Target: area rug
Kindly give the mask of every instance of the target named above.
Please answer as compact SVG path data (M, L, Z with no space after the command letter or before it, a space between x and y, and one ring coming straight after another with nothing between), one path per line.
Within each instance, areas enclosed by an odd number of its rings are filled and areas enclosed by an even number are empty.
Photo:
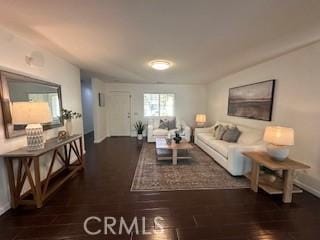
M170 160L156 160L155 144L145 143L144 142L137 165L131 188L131 191L137 192L142 191L164 191L187 190L197 190L220 189L232 189L249 188L249 181L244 177L233 177L224 169L198 147L193 144L194 148L190 152L192 159L178 160L178 165L173 165Z

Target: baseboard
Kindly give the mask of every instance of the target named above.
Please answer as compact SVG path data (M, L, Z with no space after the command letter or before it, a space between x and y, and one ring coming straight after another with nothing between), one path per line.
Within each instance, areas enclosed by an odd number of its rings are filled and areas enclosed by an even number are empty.
M94 142L96 145L96 143L100 143L105 140L108 136L105 136L101 138L96 140L95 138Z
M320 198L320 190L317 189L300 181L301 180L296 179L294 182L295 184L304 190Z
M0 207L0 215L2 215L3 214L11 208L10 203L11 202L7 202L5 203L1 206Z

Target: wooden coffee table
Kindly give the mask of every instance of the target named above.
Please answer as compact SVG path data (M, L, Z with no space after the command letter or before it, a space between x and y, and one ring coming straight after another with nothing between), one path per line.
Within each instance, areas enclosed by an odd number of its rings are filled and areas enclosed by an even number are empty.
M191 159L191 157L188 150L192 149L193 147L192 145L185 140L183 140L178 144L177 144L172 140L172 144L167 144L166 139L164 138L156 138L156 148L157 160L172 160L172 165L177 165L178 158L179 159Z

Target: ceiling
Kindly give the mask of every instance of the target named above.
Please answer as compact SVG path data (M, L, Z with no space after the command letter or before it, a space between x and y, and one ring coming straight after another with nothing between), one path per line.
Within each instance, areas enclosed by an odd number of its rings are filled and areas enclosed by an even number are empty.
M205 83L216 80L226 75L316 41L320 40L320 0L175 0L37 0L20 1L14 0L0 0L0 25L5 28L66 59L81 68L83 73L101 78L106 81L118 82L151 83ZM164 71L155 71L148 66L147 62L157 58L171 60L175 64L171 69Z

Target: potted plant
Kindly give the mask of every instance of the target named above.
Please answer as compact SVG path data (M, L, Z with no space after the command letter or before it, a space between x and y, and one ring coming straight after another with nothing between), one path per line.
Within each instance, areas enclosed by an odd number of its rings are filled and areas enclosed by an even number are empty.
M66 131L69 136L73 135L72 134L72 119L75 119L83 117L81 113L73 112L72 110L62 109L62 119L65 120L66 126Z
M143 132L145 128L145 125L141 122L143 121L137 121L134 126L137 132L137 136L138 140L142 140L143 138Z

